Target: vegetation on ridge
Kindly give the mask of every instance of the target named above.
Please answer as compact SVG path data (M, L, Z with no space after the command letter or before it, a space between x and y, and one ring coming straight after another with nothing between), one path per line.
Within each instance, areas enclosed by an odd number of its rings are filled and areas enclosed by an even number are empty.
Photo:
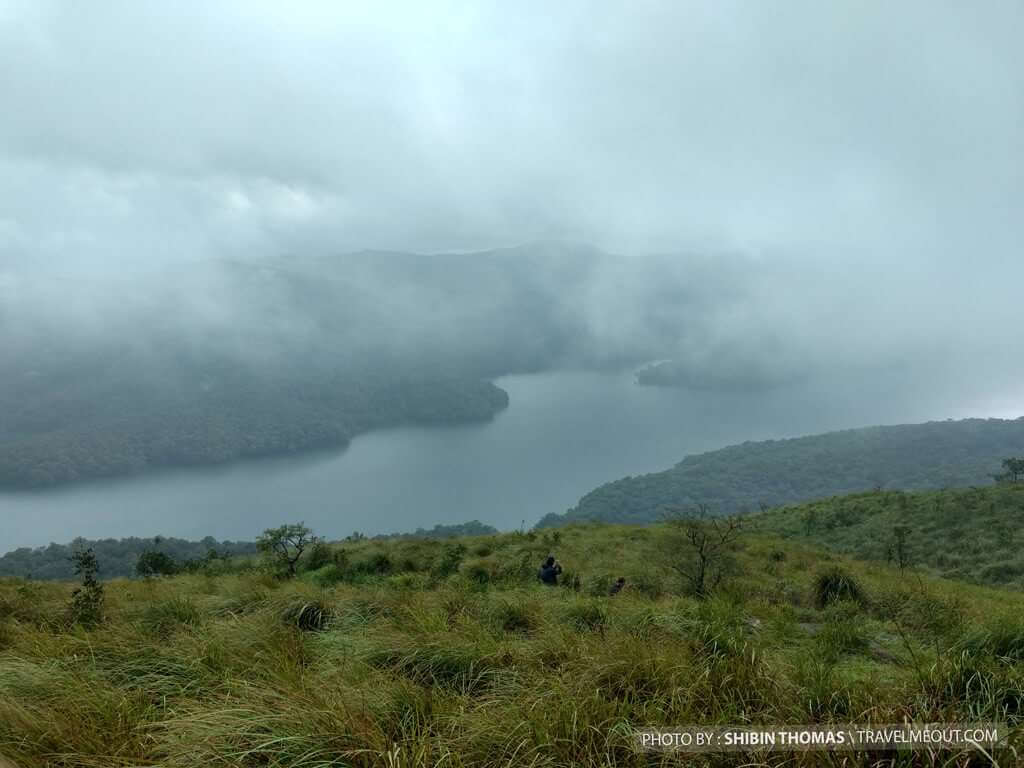
M901 560L947 578L990 584L1024 586L1024 483L1008 483L991 487L955 489L929 492L877 491L819 500L805 504L773 509L752 516L747 522L752 527L791 538L802 538L812 545L852 555L860 559L883 561L899 567Z
M548 514L537 525L547 527L583 520L623 523L643 523L657 521L674 508L702 503L721 514L749 511L871 489L936 489L990 484L1004 457L1024 455L1024 417L1015 420L973 419L846 430L799 438L744 443L686 458L669 470L608 482L587 494L564 515Z

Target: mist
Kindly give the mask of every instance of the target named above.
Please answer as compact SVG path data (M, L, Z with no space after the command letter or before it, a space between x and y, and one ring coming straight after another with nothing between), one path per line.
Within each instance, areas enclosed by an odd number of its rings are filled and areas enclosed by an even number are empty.
M977 415L1017 415L1024 411L1018 343L1024 191L1024 8L1012 1L967 9L951 3L788 3L784 8L743 3L642 3L597 9L589 3L383 3L361 8L314 2L288 9L269 3L105 4L101 7L8 0L0 4L0 277L0 359L8 370L37 375L40 349L62 362L101 348L131 349L155 366L173 348L214 353L261 371L335 357L409 359L489 377L551 367L621 367L671 357L711 386L765 388L810 379L853 385L884 380L903 398L935 391Z

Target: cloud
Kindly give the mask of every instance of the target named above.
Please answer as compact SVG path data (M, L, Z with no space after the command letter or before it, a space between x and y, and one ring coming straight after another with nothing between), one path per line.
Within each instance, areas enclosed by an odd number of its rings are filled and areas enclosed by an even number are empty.
M440 1L373 4L224 2L74 4L33 0L0 0L0 275L9 287L17 275L87 275L96 282L195 260L325 256L369 247L427 252L476 249L556 238L591 242L623 255L587 287L588 323L608 345L625 344L649 322L672 325L678 315L625 301L651 297L650 278L668 268L677 280L716 286L719 305L699 323L688 310L690 348L745 350L754 336L785 340L786 355L822 355L830 349L861 357L929 348L934 355L999 347L985 337L1020 322L1024 184L1024 7L1012 0L970 6L943 2L641 2L616 5ZM709 254L713 268L676 256L649 272L642 253Z

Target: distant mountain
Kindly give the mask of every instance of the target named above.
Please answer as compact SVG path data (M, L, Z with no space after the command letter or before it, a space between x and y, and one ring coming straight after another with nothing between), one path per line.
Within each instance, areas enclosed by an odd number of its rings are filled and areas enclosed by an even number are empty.
M746 443L687 457L669 470L616 480L591 491L563 515L548 514L537 527L550 527L580 520L634 523L658 521L670 509L704 503L717 513L727 513L805 501L871 489L927 489L990 484L1004 457L1024 455L1024 418L1014 420L976 419L854 429L798 438Z

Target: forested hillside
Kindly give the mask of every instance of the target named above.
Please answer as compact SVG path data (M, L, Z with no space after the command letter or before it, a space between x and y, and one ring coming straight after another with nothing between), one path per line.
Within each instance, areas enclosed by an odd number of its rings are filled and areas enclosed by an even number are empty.
M747 511L871 489L926 489L991 484L1003 458L1024 454L1024 420L976 419L854 429L792 439L749 442L702 454L689 456L669 470L609 482L586 495L564 515L548 514L537 526L554 526L577 520L637 523L653 522L672 509L697 504L708 504L714 514Z
M0 385L0 488L42 487L84 479L134 473L155 467L215 464L237 459L344 447L353 436L374 428L413 423L425 424L452 423L488 419L509 403L505 391L479 378L412 370L370 360L333 369L321 363L265 366L259 369L211 356L180 355L155 361L133 353L108 351L70 371L65 368L32 378L22 389Z
M564 313L545 291L544 272L560 268L577 283L586 279L586 255L567 253L538 270L538 255L529 250L428 258L412 254L362 253L335 259L259 263L209 262L115 287L129 298L116 311L105 304L68 318L58 334L49 319L32 314L49 297L47 286L24 285L23 296L37 296L35 304L0 309L5 335L0 360L0 488L30 488L137 472L153 467L213 464L237 459L343 447L354 435L376 428L406 424L446 424L488 419L508 404L507 394L486 379L511 371L541 368L560 358L583 331L580 314ZM112 288L82 285L82 296Z

